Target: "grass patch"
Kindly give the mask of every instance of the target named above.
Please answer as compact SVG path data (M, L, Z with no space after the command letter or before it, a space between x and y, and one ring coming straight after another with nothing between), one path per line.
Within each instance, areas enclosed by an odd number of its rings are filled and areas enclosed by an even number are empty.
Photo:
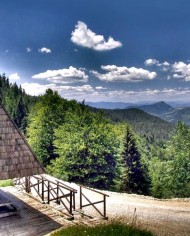
M146 230L139 229L134 226L131 226L121 222L111 222L107 224L102 224L94 226L84 226L82 225L70 226L61 230L51 234L51 236L152 236L154 235L150 232Z
M12 180L13 179L9 179L7 180L0 180L0 187L13 186L14 184Z

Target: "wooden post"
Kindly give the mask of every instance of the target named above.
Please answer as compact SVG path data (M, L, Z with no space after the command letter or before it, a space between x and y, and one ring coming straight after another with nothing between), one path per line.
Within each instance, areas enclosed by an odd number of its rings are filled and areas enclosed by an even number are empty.
M73 196L72 191L70 191L70 213L72 216L72 200Z
M37 180L38 186L37 184L38 192L40 195L39 184L39 180Z
M80 208L82 211L82 186L80 186Z
M29 177L25 177L25 190L28 194L30 191L30 181Z
M42 201L44 201L44 179L42 177Z
M48 180L48 187L47 192L48 196L47 197L48 201L47 199L49 205L50 201L50 182Z
M59 195L59 182L57 182L57 204L60 204Z
M73 208L75 211L76 207L75 196L75 192L73 192Z
M106 218L106 196L104 194L103 198L104 196L104 208L103 213L104 211L103 215L104 213L104 218Z

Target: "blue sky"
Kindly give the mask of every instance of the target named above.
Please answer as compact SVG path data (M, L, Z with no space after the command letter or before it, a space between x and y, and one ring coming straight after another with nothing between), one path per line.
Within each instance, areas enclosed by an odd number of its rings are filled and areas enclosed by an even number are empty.
M43 94L48 87L58 91L60 95L68 99L92 101L138 102L147 101L190 101L190 16L189 12L190 6L190 0L143 0L120 0L116 1L100 0L93 1L85 0L35 0L31 1L21 0L0 0L0 74L5 73L12 83L21 84L27 93L34 95Z

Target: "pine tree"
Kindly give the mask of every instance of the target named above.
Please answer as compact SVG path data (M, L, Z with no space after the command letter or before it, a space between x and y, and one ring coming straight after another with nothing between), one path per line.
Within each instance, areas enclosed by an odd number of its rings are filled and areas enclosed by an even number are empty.
M124 140L123 145L123 149L121 157L121 175L120 186L120 190L124 192L143 194L147 194L148 193L148 189L149 183L148 178L146 174L145 167L142 163L141 161L141 157L136 144L135 137L130 127L127 125L126 127Z

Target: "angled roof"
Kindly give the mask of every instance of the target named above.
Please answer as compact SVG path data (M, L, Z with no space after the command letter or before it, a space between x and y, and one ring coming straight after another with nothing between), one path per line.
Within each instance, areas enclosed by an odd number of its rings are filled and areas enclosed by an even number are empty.
M29 176L40 174L44 173L44 169L37 159L35 155L27 143L25 139L15 124L11 119L5 108L0 104L0 180L7 179Z

